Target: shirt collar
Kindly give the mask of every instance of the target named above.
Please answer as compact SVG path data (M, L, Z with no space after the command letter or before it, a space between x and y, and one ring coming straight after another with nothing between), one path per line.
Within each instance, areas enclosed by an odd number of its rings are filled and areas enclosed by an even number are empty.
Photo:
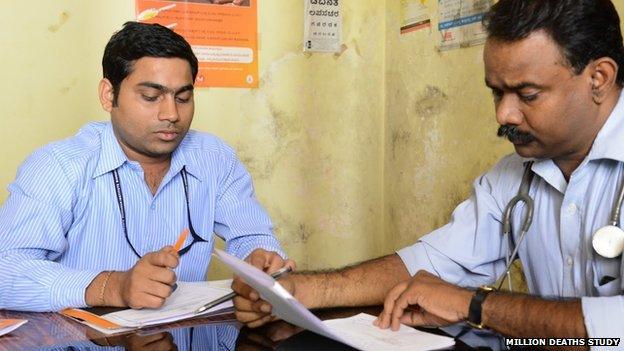
M120 167L125 163L130 161L122 149L113 131L112 124L108 122L101 135L101 149L98 164L94 172L93 179L112 171ZM201 181L200 174L198 167L188 161L190 158L186 152L189 136L193 131L189 131L178 147L174 150L169 171L167 173L171 175L175 175L179 173L184 166L188 174ZM168 179L163 179L163 181L168 181Z
M198 167L193 163L191 162L192 158L188 153L189 147L189 143L192 143L191 139L193 131L189 130L185 137L172 154L172 157L169 174L174 175L179 173L182 169L184 167L187 173L200 181L202 181Z
M620 94L620 98L603 126L597 135L592 147L587 157L587 161L590 161L600 159L611 159L620 162L624 162L624 89Z
M112 125L109 121L101 134L101 147L99 160L94 172L93 179L118 168L124 164L124 163L129 161L118 142L113 130Z

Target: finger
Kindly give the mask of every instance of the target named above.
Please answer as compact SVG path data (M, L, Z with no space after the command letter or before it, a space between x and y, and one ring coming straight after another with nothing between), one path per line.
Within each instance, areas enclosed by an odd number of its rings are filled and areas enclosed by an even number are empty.
M414 309L408 308L400 319L400 323L407 325L414 326L438 326L451 324L451 322L436 316L422 309Z
M264 271L265 268L268 264L267 265L268 257L265 250L259 249L253 251L248 258L249 264L250 264L255 267Z
M140 293L136 295L136 298L131 299L128 304L131 308L135 309L150 308L157 308L161 307L164 303L166 299L145 293Z
M272 311L272 306L264 300L253 301L236 296L233 301L235 308L240 311L247 312L252 312L256 313L267 314Z
M406 282L401 282L391 289L387 295L384 301L384 308L374 323L377 326L382 329L386 329L390 326L391 314L395 304L396 299L403 293L409 284Z
M171 287L177 281L177 277L174 271L168 268L157 267L153 267L146 275L151 281L167 285Z
M269 316L266 316L257 320L246 324L248 328L256 328L261 326L274 320L277 318L271 315L267 315Z
M170 247L165 247L159 251L150 253L144 257L148 263L152 265L161 267L174 268L178 266L179 262L179 255Z
M243 324L247 324L269 316L271 316L263 313L250 312L246 311L240 311L236 310L234 313L237 320Z
M295 261L291 259L287 259L284 264L284 266L290 267L292 271L295 271L296 269L296 263Z
M146 294L165 299L169 297L172 294L173 290L172 286L160 282L152 281L143 287L142 292Z
M390 326L391 330L396 331L400 328L400 320L409 304L408 305L407 297L409 290L401 295L395 302L394 306L392 310L390 321Z
M252 288L248 285L241 279L235 276L235 277L231 286L232 290L237 294L252 301L255 301L259 299L259 294Z
M285 266L285 262L282 257L275 253L270 253L272 254L269 258L267 263L268 267L265 270L267 274L271 274Z

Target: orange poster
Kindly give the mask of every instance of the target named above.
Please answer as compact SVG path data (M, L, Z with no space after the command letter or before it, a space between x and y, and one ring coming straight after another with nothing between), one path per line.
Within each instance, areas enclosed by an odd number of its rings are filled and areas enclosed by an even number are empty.
M258 88L257 29L257 5L255 0L135 0L137 21L148 23L158 23L171 29L183 36L191 45L199 61L199 70L196 82L196 87L235 87Z

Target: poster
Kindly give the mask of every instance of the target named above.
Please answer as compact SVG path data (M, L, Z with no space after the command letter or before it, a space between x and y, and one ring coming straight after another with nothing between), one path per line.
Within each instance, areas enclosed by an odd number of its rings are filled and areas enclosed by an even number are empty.
M340 0L305 0L304 13L304 43L303 47L305 52L331 52L336 53L341 51L341 36L342 20L340 4Z
M440 50L446 50L481 44L485 41L486 37L485 31L481 23L484 13L488 11L492 4L492 0L439 0L439 30L441 34Z
M230 1L206 0L135 0L137 22L158 23L172 29L177 33L183 36L191 45L199 61L199 70L195 84L196 87L233 87L258 88L257 20L257 7L256 0L233 0L241 5L235 5ZM222 5L215 2L228 2Z
M431 22L427 2L431 0L401 0L401 22L400 33L404 34L418 30L431 27Z

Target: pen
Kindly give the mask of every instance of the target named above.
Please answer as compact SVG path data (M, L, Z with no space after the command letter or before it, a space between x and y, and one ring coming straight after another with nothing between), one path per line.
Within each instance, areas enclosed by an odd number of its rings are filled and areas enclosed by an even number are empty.
M189 233L189 229L187 228L182 231L179 237L174 245L174 250L177 252L181 249L183 244L186 240L187 237ZM172 287L172 292L176 290L177 288L177 283L174 283Z
M236 296L236 292L232 292L219 298L204 305L197 309L194 313L197 314L201 313L207 310L223 303L232 299ZM275 272L271 274L271 278L278 279L292 271L292 268L288 266L289 267L284 267Z

